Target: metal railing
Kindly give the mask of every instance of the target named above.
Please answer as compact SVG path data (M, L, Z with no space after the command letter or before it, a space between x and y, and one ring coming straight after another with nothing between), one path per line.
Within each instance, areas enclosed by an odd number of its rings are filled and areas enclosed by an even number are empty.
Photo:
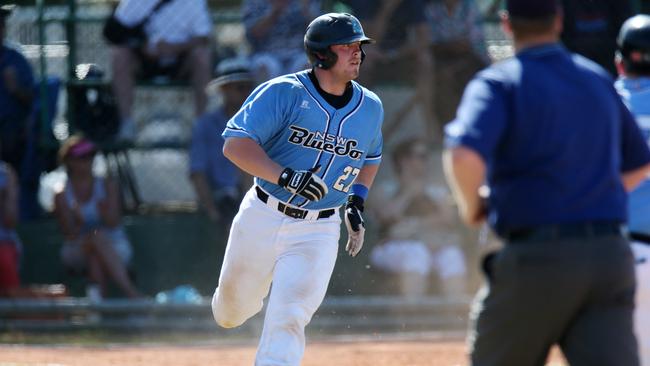
M193 303L159 303L154 300L110 299L95 303L83 298L40 299L30 300L0 300L0 331L61 331L94 330L127 332L132 331L152 331L156 330L233 332L217 328L212 316L209 297ZM470 299L465 297L459 298L426 297L412 298L382 296L352 296L348 297L327 297L312 319L309 327L313 332L336 333L409 332L449 330L462 330L466 325ZM252 334L260 329L263 316L263 310L235 332Z

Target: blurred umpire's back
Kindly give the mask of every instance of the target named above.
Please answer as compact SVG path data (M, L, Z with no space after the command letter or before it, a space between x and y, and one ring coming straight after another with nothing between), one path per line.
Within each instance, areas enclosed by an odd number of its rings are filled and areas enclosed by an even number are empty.
M508 0L504 25L513 35L516 55L481 72L469 83L455 119L447 128L446 170L464 219L469 224L479 224L485 219L505 243L503 249L487 257L484 267L489 285L482 290L472 313L473 331L470 336L473 365L542 365L552 344L559 344L570 365L638 365L637 347L632 325L635 287L634 261L625 232L627 189L633 188L650 170L650 152L632 116L614 90L610 75L595 63L567 51L559 42L562 20L559 4L552 0ZM485 202L480 199L479 186L487 180L491 193Z

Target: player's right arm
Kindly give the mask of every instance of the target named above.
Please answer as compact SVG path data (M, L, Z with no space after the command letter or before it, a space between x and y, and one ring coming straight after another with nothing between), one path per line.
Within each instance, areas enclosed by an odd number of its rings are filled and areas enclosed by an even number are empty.
M247 173L273 183L277 183L284 168L272 160L261 147L253 139L241 137L228 137L225 141L223 149L224 155L238 167Z
M289 167L283 167L273 161L259 145L253 140L249 138L235 137L227 137L224 145L223 152L225 156L241 169L250 174L265 180L279 185L291 193L299 195L311 201L317 201L323 198L327 194L328 190L326 183L315 173L320 169L320 165L309 170L294 170Z
M278 185L292 194L296 194L311 201L317 201L321 199L327 194L328 190L326 183L315 173L319 170L320 166L313 167L308 170L295 170L288 166L282 166L275 162L262 147L280 131L287 128L288 121L290 121L295 99L302 95L296 87L297 82L286 78L279 81L267 82L257 87L247 99L242 107L228 122L222 135L226 140L223 149L224 156L230 160L242 170L249 174L264 180Z

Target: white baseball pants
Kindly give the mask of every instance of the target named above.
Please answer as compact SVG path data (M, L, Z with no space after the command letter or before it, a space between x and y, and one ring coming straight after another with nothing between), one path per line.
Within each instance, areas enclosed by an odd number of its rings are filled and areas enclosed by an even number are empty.
M232 224L218 286L212 298L213 315L218 324L227 328L239 326L262 309L264 300L273 282L266 311L263 329L255 361L256 366L299 365L303 356L305 344L304 328L324 298L337 256L341 220L338 214L322 219L295 219L287 216L257 198L255 190L251 188L246 195Z

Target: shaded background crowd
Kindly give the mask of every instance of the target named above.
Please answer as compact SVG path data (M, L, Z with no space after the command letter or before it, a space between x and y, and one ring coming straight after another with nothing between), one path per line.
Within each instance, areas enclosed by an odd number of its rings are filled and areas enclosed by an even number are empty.
M60 284L56 294L100 298L153 296L160 291L186 284L209 296L216 283L229 225L241 196L252 182L222 156L220 132L253 88L264 80L309 67L302 45L305 26L319 14L330 11L347 11L357 16L377 44L365 47L367 53L360 82L381 96L386 110L384 125L385 152L383 164L367 205L368 245L355 260L340 256L329 294L342 294L463 297L472 294L478 285L478 259L482 244L490 241L486 234L462 228L439 165L443 125L452 120L466 84L477 70L512 54L511 45L499 29L498 13L502 6L499 0L383 0L379 1L261 0L222 1L182 0L60 1L39 7L30 2L2 7L0 18L2 49L0 56L0 140L2 167L0 174L0 294L12 297L53 296L47 284ZM564 45L597 62L616 76L614 57L618 30L625 19L637 13L650 13L650 0L564 0ZM144 36L126 37L119 25L142 26Z

